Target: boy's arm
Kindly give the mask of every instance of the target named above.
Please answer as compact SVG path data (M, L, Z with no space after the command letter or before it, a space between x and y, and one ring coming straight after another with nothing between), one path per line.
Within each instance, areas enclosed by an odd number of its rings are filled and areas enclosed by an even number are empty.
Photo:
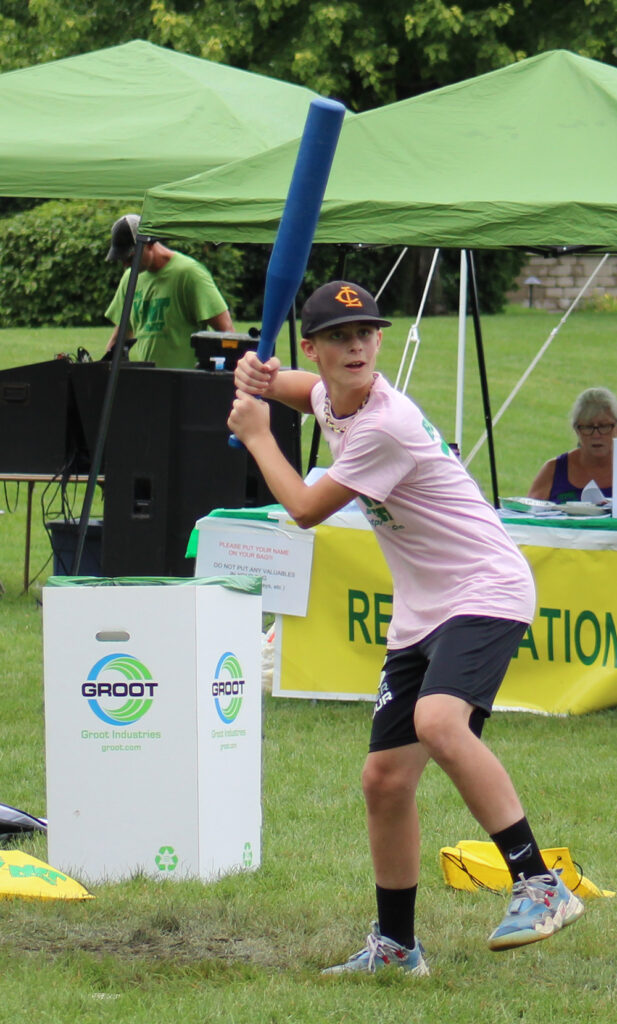
M321 522L344 506L356 496L355 492L337 483L325 473L314 485L307 485L281 452L270 430L268 405L238 391L228 422L228 426L255 458L269 488L276 498L286 509L294 521L302 528L308 528Z
M280 361L274 356L265 363L261 363L255 352L247 352L238 363L235 372L235 383L238 390L247 394L275 400L304 413L312 412L310 397L311 391L319 379L318 375L302 370L280 370Z

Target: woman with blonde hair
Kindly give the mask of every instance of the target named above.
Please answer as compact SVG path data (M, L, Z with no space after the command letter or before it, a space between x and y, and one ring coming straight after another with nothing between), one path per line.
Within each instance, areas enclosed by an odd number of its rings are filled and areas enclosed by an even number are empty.
M617 397L609 390L600 386L587 389L577 396L570 414L570 422L578 440L577 447L545 462L533 482L528 494L531 498L548 500L558 503L579 500L586 485L594 480L606 498L612 497L612 484L613 462L612 454L613 438L617 436Z

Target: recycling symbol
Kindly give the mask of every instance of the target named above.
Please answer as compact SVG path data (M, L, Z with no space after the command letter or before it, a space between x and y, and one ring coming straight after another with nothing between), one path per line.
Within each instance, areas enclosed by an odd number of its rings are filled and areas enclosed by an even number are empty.
M246 842L244 845L242 858L243 866L249 868L252 864L253 860L253 856L252 847L250 842Z
M170 846L161 846L155 857L155 862L159 871L166 871L173 872L178 864L178 857L175 853L174 848Z

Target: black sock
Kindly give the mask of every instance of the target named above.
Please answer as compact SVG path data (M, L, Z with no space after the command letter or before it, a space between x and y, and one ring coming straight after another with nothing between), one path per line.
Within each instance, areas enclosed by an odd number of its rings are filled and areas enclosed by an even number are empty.
M390 939L409 949L414 947L414 920L417 886L404 889L385 889L376 884L376 892L379 928L381 935Z
M507 865L513 881L517 881L522 873L525 878L545 874L547 870L535 839L526 818L524 818L490 837L497 846Z

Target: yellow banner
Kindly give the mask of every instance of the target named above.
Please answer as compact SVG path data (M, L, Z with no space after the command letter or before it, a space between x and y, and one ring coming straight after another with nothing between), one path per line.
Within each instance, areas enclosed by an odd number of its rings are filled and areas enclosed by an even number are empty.
M309 601L306 618L283 616L281 654L281 694L303 696L373 699L376 694L380 672L386 652L386 633L392 610L392 589L389 571L372 531L319 525L316 531Z
M617 576L617 550L577 550L524 546L520 547L534 571L538 594L536 615L513 660L495 702L496 706L554 713L580 713L617 705L617 604L613 582ZM281 663L280 680L274 691L282 695L347 699L373 699L386 650L386 634L392 608L391 577L372 531L320 525L316 534L309 604L306 618L283 616L278 621Z
M513 660L496 699L496 705L557 713L581 713L617 705L617 601L614 583L617 571L617 550L580 550L522 546L521 550L532 567L538 592L536 615Z

